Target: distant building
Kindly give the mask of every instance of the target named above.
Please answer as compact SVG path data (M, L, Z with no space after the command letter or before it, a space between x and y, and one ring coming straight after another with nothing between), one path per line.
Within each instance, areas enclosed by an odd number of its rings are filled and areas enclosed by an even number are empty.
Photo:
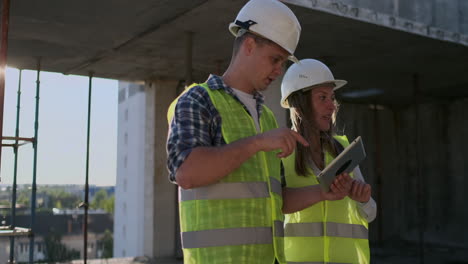
M80 215L84 214L84 210L80 209L63 209L54 208L53 207L52 212L54 215ZM102 209L89 209L88 212L89 215L94 214L106 214L106 211Z
M145 111L146 97L144 91L144 85L125 82L119 82L118 109L117 161L117 174L115 194L115 205L114 244L114 257L144 256L144 237L150 235L145 230L144 226L146 215L153 211L151 210L145 210L145 150L146 146L145 142Z
M81 258L83 258L83 229L84 223L83 214L71 214L49 215L40 215L36 215L35 228L34 261L43 260L46 256L45 237L52 232L61 235L61 243L71 250L75 250L79 252ZM113 220L111 215L107 213L91 214L88 217L88 245L87 254L88 258L98 258L102 256L103 250L102 245L100 241L103 237L106 230L112 231L113 227ZM15 237L15 258L16 263L29 261L29 237ZM0 263L7 263L10 255L10 239L6 236L0 236ZM25 227L30 227L30 215L20 215L16 217L16 226ZM10 221L9 215L1 221L5 221L5 225L9 225Z

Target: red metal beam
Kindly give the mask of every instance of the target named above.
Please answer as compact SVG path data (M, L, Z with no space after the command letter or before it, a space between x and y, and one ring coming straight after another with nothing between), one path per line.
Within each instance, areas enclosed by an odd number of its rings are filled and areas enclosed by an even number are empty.
M13 137L5 136L1 138L4 140L16 140L23 141L34 142L35 140L34 138L18 137Z
M2 11L1 33L0 60L0 138L4 137L3 136L3 125L4 105L5 83L6 64L7 58L8 33L9 24L9 20L10 0L3 0ZM0 169L1 167L1 149L0 147Z

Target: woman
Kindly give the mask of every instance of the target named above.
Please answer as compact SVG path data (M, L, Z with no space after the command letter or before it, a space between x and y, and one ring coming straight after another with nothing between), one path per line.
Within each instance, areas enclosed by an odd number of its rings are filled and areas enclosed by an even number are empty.
M286 215L285 220L285 254L288 262L297 263L370 263L370 257L368 239L368 223L374 219L376 214L376 207L375 202L371 197L371 186L365 183L358 166L351 174L344 173L338 176L332 184L329 192L325 192L320 188L316 177L339 153L344 148L349 144L346 136L337 136L334 132L334 125L337 109L334 91L347 83L342 80L335 80L327 66L319 61L311 59L305 59L291 66L284 76L282 84L282 107L289 108L292 124L292 129L298 132L310 143L310 147L304 147L298 144L295 154L284 159L286 186L282 192L296 195L282 195L289 198L284 200L283 211Z

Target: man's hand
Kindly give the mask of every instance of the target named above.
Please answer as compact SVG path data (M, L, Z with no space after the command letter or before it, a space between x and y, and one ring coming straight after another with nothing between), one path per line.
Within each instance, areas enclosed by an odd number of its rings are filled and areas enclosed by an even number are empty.
M294 150L296 146L296 142L298 142L305 146L309 146L309 143L298 133L290 129L286 128L279 128L257 135L257 142L258 146L261 151L265 151L280 150L280 152L276 155L280 158L288 157Z
M352 199L358 202L364 203L369 201L369 200L371 196L371 186L360 180L353 180L351 190L349 196Z
M328 192L323 192L322 190L322 195L325 200L333 201L336 200L340 200L349 195L352 187L353 180L349 175L348 173L342 173L336 177L330 186L330 191Z
M247 160L260 151L271 151L281 149L281 152L276 155L280 158L285 157L291 154L296 146L298 141L305 146L309 145L307 141L295 131L287 128L280 128L271 130L267 132L238 140L222 146L217 146L207 147L201 146L193 148L188 156L179 168L177 169L175 177L178 185L184 189L189 189L204 186L215 183L242 165ZM206 164L209 160L209 165Z

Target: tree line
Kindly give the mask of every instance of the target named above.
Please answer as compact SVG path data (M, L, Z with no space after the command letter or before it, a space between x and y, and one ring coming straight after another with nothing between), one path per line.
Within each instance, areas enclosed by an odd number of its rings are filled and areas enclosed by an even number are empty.
M76 209L80 203L84 201L84 194L82 198L80 195L66 191L65 188L58 186L39 186L36 195L37 199L37 213L51 213L53 208L64 209ZM89 205L89 209L101 209L111 214L114 214L114 208L115 198L114 194L108 194L107 190L103 188L94 194ZM30 188L23 188L16 191L17 192L16 204L21 208L30 208L31 192ZM0 192L0 206L7 208L11 207L12 198L11 195L11 188L7 188L7 190ZM20 209L17 214L21 214Z

